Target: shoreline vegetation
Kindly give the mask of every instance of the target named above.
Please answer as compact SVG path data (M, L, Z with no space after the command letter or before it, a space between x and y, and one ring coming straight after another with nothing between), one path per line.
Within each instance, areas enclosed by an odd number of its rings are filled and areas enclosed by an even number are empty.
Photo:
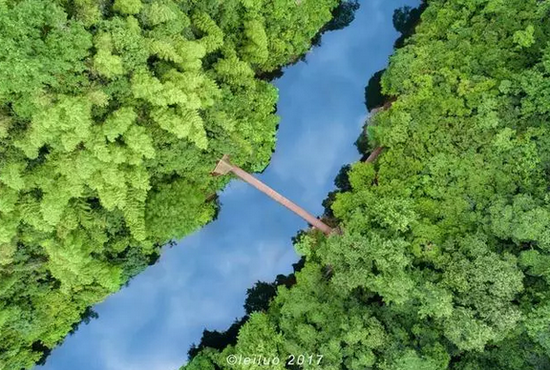
M224 333L206 332L202 341L189 352L190 361L182 370L228 369L227 358L254 357L287 359L289 354L322 355L322 369L437 370L517 370L550 368L550 204L548 193L550 186L550 47L549 1L453 1L435 0L421 6L421 11L404 10L393 18L402 19L405 13L421 19L406 40L400 41L387 69L374 76L366 90L369 97L380 85L383 98L366 107L371 110L391 101L373 115L357 145L365 156L377 147L387 148L375 163L359 162L342 168L335 182L340 190L327 197L325 221L341 228L344 234L326 237L317 232L300 232L293 242L302 259L290 283L257 284L249 293L249 299L263 297L262 302ZM283 361L271 369L318 369L317 364L287 365ZM238 363L230 369L258 368L262 365Z
M350 21L348 7L337 0L284 0L275 2L264 0L240 0L179 2L174 0L74 0L11 0L0 2L0 137L0 370L27 369L44 362L52 349L80 325L98 316L91 307L115 292L159 257L161 246L172 243L216 218L218 207L215 193L229 181L208 175L223 153L248 171L257 172L266 168L275 146L277 89L268 81L281 73L281 68L300 59L328 28L334 29ZM335 14L342 14L337 25L332 20Z
M203 351L217 350L222 351L227 347L237 344L238 336L240 330L254 312L264 312L268 310L270 302L275 298L279 286L289 289L296 284L295 274L301 271L307 259L303 256L293 267L293 273L286 275L279 274L272 283L259 281L251 288L247 290L247 296L244 304L245 314L242 318L238 319L225 331L211 331L205 328L199 344L193 344L188 352L189 362ZM371 163L375 161L382 151L380 147L373 147L372 143L368 143L368 127L375 114L390 109L392 104L397 99L382 95L382 87L380 83L381 74L385 73L385 69L374 74L365 90L365 104L371 115L367 118L362 132L355 144L358 150L363 156L360 161ZM395 49L403 47L407 39L411 36L420 20L420 15L428 5L423 1L416 9L406 6L395 10L393 19L394 27L400 34L394 45ZM335 179L335 184L338 190L329 193L323 204L325 211L321 220L334 227L338 227L339 222L334 217L331 207L338 193L351 191L348 175L351 165L344 165ZM335 10L332 24L339 25L337 29L327 24L315 39L314 46L320 46L321 37L324 31L346 28L354 19L353 14L359 7L359 2L351 2L340 7L344 10ZM296 237L292 238L292 244L298 244L301 238L311 234L315 235L317 230L300 230ZM209 369L212 364L199 362L199 368L193 364L180 368L184 370L196 370ZM370 100L376 101L377 106L371 108ZM216 364L214 368L222 368L221 364ZM372 90L373 85L378 87L377 91ZM338 21L339 17L346 21ZM329 268L324 273L329 274Z

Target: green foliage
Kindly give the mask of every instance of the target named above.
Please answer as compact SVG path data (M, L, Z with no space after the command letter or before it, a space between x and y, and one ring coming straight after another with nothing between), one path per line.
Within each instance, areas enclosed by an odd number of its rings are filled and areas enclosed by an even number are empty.
M143 5L140 0L115 0L113 6L113 10L118 12L122 14L127 14L127 15L139 13Z
M221 2L158 0L74 0L9 0L0 3L0 209L0 369L30 368L71 331L89 306L104 299L158 257L159 246L190 233L210 221L217 211L212 195L228 181L210 177L210 171L222 154L230 154L235 162L248 169L261 170L267 165L275 143L277 90L257 76L292 62L309 49L313 35L329 20L338 0L306 1L229 0Z
M547 21L548 2L535 0L433 1L426 7L415 33L393 57L381 81L384 95L398 97L389 109L375 114L369 137L370 144L387 147L376 163L357 163L348 170L340 192L331 198L333 217L339 221L343 234L322 238L312 233L298 240L295 248L307 256L305 267L297 276L297 284L289 289L280 288L266 313L254 323L246 322L236 345L208 353L220 368L228 368L221 356L228 353L246 355L263 348L284 358L288 353L316 353L324 355L320 369L436 370L521 369L547 369L550 365L549 309L550 279L549 211L550 95L550 26ZM261 333L250 348L248 336L251 329ZM407 14L396 14L396 22L403 25ZM204 369L193 360L187 368Z

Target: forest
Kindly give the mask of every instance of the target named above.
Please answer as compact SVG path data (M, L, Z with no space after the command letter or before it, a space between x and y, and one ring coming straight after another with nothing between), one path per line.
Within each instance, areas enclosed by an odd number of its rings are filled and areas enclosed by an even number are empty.
M301 232L293 244L303 259L290 277L280 277L273 284L259 283L249 291L245 307L247 315L224 333L205 331L201 343L189 350L189 361L181 370L262 369L263 365L238 363L229 367L227 357L260 354L266 358L288 359L289 355L322 356L321 362L270 364L269 369L488 370L550 369L550 144L550 2L534 0L433 0L423 3L418 10L404 9L397 11L393 22L400 26L415 24L414 31L400 30L403 36L386 70L374 76L366 90L368 110L389 103L371 117L357 145L365 156L377 147L385 149L374 163L359 162L344 167L335 181L340 190L327 197L325 220L341 228L342 234L327 237L316 231Z
M91 307L116 291L134 276L157 260L162 246L181 238L212 220L217 212L216 194L230 179L213 177L209 174L222 154L230 154L233 162L252 172L261 171L268 163L274 147L278 118L275 114L278 92L269 79L280 73L282 67L300 59L324 30L340 26L329 22L338 8L339 0L86 0L0 0L0 370L26 369L43 362L51 350L79 325L96 316Z

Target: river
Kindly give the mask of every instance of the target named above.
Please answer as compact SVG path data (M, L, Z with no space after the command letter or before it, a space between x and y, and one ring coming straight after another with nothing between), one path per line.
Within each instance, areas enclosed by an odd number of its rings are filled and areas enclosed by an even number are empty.
M288 274L298 258L289 239L307 225L304 221L243 182L233 180L220 195L222 206L218 219L171 248L164 250L159 262L132 280L130 285L93 308L100 316L87 325L81 325L78 331L52 352L45 365L34 369L43 370L173 370L185 363L190 345L200 340L203 329L223 330L244 313L243 305L247 290L258 280L271 282L279 274ZM353 23L346 29L325 34L321 45L310 52L305 61L287 68L283 76L274 82L280 93L278 113L281 117L277 148L270 165L258 178L314 214L322 214L322 200L334 188L333 181L342 165L359 160L359 155L354 145L366 116L364 89L372 74L385 67L398 34L392 27L393 9L405 5L417 6L417 0L363 0Z

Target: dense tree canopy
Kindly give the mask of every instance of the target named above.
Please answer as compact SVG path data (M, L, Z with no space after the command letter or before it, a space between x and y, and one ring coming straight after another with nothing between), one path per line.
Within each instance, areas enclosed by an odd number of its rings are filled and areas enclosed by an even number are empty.
M185 235L208 222L217 211L211 196L228 180L212 178L209 174L220 155L229 153L235 163L255 172L267 165L275 143L277 89L268 82L257 77L298 59L310 47L312 39L329 19L338 0L114 0L0 0L0 369L13 370L30 367L90 313L87 307L105 298L155 259L162 244Z
M263 366L227 365L227 354L275 356L285 360L289 354L322 354L321 366L303 364L302 369L457 370L497 369L501 370L550 369L550 198L548 194L550 169L550 1L529 0L431 0L414 35L395 54L381 80L384 95L397 97L391 108L376 115L369 129L370 147L383 146L388 148L376 163L357 163L345 172L345 187L332 204L333 216L339 221L344 234L327 237L313 233L302 237L295 247L308 258L304 268L296 274L297 284L290 288L280 287L267 312L255 312L239 332L237 343L220 350L204 349L184 369L259 369ZM272 369L285 369L283 364Z

